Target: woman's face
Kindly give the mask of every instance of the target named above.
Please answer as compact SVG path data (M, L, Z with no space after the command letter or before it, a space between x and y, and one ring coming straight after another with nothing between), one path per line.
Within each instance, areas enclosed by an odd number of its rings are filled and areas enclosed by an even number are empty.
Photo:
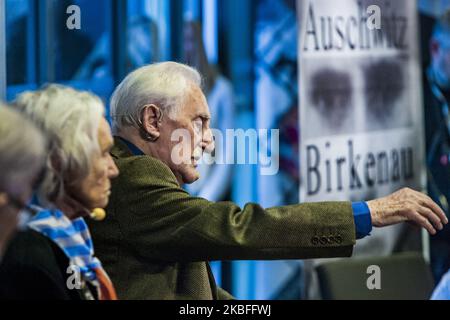
M92 160L91 170L88 176L79 183L74 189L72 193L79 202L86 208L92 211L97 208L105 208L108 203L111 190L111 179L117 177L119 173L118 169L113 160L110 154L110 152L114 142L108 122L103 117L99 125L98 136L98 140L100 148L100 154L96 154Z

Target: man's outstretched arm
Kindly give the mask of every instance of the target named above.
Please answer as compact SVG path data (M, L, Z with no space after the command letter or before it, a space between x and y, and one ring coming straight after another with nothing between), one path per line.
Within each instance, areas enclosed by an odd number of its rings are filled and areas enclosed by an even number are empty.
M230 202L215 203L202 199L192 197L180 188L169 168L158 161L145 157L120 164L122 175L115 183L118 188L114 192L121 195L114 202L124 236L128 243L145 258L168 261L180 261L278 259L299 259L350 256L358 230L354 228L358 218L354 215L355 204L340 202L305 204L266 209L256 204L249 204L242 209ZM445 222L445 214L427 197L408 188L388 197L367 203L370 217L369 223L376 227L380 227L411 220L433 232Z

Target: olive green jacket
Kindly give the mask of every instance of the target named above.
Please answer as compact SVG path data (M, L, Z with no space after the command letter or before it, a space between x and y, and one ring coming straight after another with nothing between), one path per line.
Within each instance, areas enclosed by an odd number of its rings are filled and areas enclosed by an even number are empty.
M351 203L343 202L304 204L266 209L257 204L248 204L242 209L232 202L212 202L191 196L181 188L168 166L151 156L134 156L125 143L116 138L116 143L111 153L120 171L120 176L113 181L112 193L105 222L89 222L97 255L102 262L116 287L120 299L226 299L232 297L224 291L217 287L207 261L222 260L255 260L300 259L331 257L346 257L351 255L355 241L355 227Z

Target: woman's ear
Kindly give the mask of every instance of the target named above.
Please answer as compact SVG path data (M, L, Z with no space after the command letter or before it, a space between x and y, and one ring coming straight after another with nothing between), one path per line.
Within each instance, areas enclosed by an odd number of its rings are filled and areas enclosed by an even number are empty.
M142 130L145 132L146 140L153 141L158 140L161 134L161 125L163 114L160 108L153 104L144 107L142 114Z

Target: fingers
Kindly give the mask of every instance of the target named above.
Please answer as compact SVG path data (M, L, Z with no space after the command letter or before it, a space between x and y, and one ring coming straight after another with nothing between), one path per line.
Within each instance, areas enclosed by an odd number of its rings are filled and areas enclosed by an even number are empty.
M414 191L415 195L417 196L416 201L419 206L416 212L429 222L425 223L422 219L418 219L421 221L414 221L428 230L431 234L435 234L437 230L441 230L445 227L443 226L448 223L448 219L443 211L431 198L426 195L416 191ZM429 229L431 224L433 226L433 230Z
M423 195L424 199L424 205L426 206L434 212L439 218L443 225L448 224L448 218L447 218L445 213L432 199L427 196Z
M440 219L434 212L429 209L425 207L421 207L419 210L419 214L420 214L424 217L433 225L434 229L438 230L442 230L444 226Z
M410 211L408 215L409 220L412 222L413 222L419 226L425 228L431 235L435 235L437 233L436 230L427 218L423 217L422 215L415 211Z

